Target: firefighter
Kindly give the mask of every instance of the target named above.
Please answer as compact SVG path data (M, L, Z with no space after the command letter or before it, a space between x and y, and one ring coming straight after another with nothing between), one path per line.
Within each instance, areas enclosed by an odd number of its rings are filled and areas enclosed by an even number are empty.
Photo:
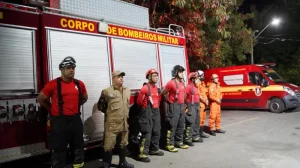
M190 146L194 146L193 142L203 142L203 141L199 134L200 121L199 110L199 106L200 98L197 86L197 83L199 83L199 78L196 72L191 72L188 77L189 79L192 83L187 86L186 88L186 92L187 96L185 101L187 105L187 111L185 119L186 123L185 132L185 144L189 145Z
M142 87L138 96L137 103L141 108L139 123L140 125L140 131L142 135L140 143L140 152L139 157L140 161L145 162L151 162L147 155L149 154L152 155L162 156L165 154L159 150L159 143L160 137L161 123L159 107L160 99L159 101L158 89L156 85L158 81L158 72L154 69L149 69L146 73L146 79L148 79L148 83L147 83Z
M172 74L173 78L167 83L161 94L164 96L164 100L165 100L167 105L166 118L167 127L166 140L166 150L170 151L171 152L177 152L179 148L183 149L187 149L188 145L183 144L183 139L185 120L185 106L184 102L185 96L185 87L183 79L183 73L185 70L182 66L178 65L177 65L173 67Z
M222 98L222 94L221 94L219 82L219 78L217 74L212 74L211 78L212 82L209 87L209 92L208 96L210 101L210 112L209 125L210 131L209 133L214 136L216 136L216 133L225 133L225 131L223 129L222 131L220 126L221 118L221 110L220 106ZM216 126L216 130L214 132L214 126Z
M204 133L204 125L206 118L206 111L205 111L208 105L207 91L207 87L204 81L205 79L204 72L200 70L197 71L197 72L200 78L200 82L198 84L198 88L200 95L200 136L203 138L208 138L209 136Z
M84 163L84 151L83 128L83 124L80 115L80 106L86 102L88 98L86 87L82 81L74 79L76 63L75 58L68 56L59 64L59 68L61 72L61 77L55 79L48 82L42 90L38 97L38 100L41 105L50 111L51 130L48 136L48 144L49 148L53 151L52 156L52 168L62 168L66 166L66 153L68 144L70 144L74 158L73 167L78 168L83 167ZM52 104L47 100L51 98Z
M99 110L105 113L104 148L103 167L106 168L110 167L113 153L113 149L116 143L118 135L121 139L120 145L119 160L119 168L134 168L134 166L128 163L125 158L126 152L126 147L128 144L128 123L129 109L130 101L129 103L131 93L129 88L123 86L123 78L125 75L125 73L118 70L112 73L112 81L113 85L101 91L101 95L98 102L98 110Z

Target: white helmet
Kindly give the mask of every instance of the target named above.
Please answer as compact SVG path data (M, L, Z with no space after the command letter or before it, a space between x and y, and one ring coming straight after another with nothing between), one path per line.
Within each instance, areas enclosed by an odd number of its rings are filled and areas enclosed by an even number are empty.
M198 70L197 72L199 76L200 76L204 75L204 72L202 70Z
M197 73L200 78L201 81L204 81L205 79L204 72L202 70L198 70Z

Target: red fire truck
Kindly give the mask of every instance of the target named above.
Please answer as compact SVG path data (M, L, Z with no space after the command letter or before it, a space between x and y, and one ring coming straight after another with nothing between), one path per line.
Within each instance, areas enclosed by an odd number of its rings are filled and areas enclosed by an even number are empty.
M100 145L101 137L93 137L96 127L102 124L93 121L93 105L98 101L101 90L111 85L111 72L117 69L126 72L125 85L132 90L131 104L134 104L134 97L145 81L145 71L150 68L156 68L160 73L160 81L157 87L162 88L171 78L171 70L174 65L180 64L187 70L185 76L189 71L185 42L184 31L181 26L171 25L166 28L153 29L146 26L142 26L130 22L135 21L149 20L148 9L119 1L99 1L95 0L93 4L84 4L92 1L66 0L60 1L50 1L50 6L44 7L42 11L37 8L0 2L0 96L0 163L33 156L49 152L46 145L48 113L40 108L36 99L39 92L48 81L60 76L60 72L58 68L59 63L65 56L73 56L77 61L76 78L85 82L89 95L89 99L82 109L82 118L84 126L86 149ZM111 13L110 9L114 9L118 14L113 13L109 16L103 16L96 12L100 10L107 14ZM88 9L77 9L78 4ZM121 17L131 17L132 19L125 19Z
M210 82L210 76L213 74L218 74L221 87L221 90L223 94L223 98L221 106L222 108L255 109L267 109L273 112L280 113L288 109L292 109L296 108L300 106L300 87L287 82L276 73L272 68L276 65L272 63L264 63L266 64L249 65L235 66L220 68L215 68L206 70L205 74L207 82Z

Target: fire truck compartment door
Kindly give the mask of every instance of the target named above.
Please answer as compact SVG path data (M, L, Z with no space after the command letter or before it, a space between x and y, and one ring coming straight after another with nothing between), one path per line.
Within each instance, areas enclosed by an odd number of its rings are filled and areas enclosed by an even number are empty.
M114 69L117 70L124 71L126 74L124 82L125 86L131 89L140 89L147 80L145 77L145 73L148 69L153 68L158 69L157 52L155 43L150 43L120 39L113 39L113 51Z
M179 47L163 45L160 45L160 60L162 72L162 77L163 81L162 82L163 86L165 86L167 82L171 80L172 76L172 70L175 65L180 65L185 68L184 77L186 83L187 85L187 75L186 62L185 51L183 47Z
M76 61L76 65L75 78L83 81L86 87L88 94L88 100L83 107L82 116L85 121L85 133L88 135L93 134L93 126L89 127L92 122L92 117L91 119L94 104L97 103L102 90L110 86L110 70L107 38L105 37L90 35L75 33L66 32L53 30L48 30L48 44L50 69L50 73L49 75L51 79L61 76L61 72L58 68L60 62L67 56L72 56Z
M1 58L0 65L0 90L5 91L20 90L18 91L25 90L31 90L35 89L36 84L35 67L36 67L35 60L35 32L34 30L15 28L8 27L4 27L0 26L0 60Z

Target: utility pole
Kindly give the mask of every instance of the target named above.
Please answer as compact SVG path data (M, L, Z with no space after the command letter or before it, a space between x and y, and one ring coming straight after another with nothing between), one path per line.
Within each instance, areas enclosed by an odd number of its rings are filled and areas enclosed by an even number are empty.
M254 50L254 40L257 39L258 36L262 34L262 32L264 32L271 24L275 26L279 24L280 23L280 19L276 19L276 18L271 21L273 22L271 22L261 31L260 32L256 37L255 34L255 33L259 31L257 30L255 30L252 35L251 38L251 64L254 64L254 54L253 56Z
M259 31L257 30L255 30L252 35L251 38L251 64L254 64L254 47L255 33Z

